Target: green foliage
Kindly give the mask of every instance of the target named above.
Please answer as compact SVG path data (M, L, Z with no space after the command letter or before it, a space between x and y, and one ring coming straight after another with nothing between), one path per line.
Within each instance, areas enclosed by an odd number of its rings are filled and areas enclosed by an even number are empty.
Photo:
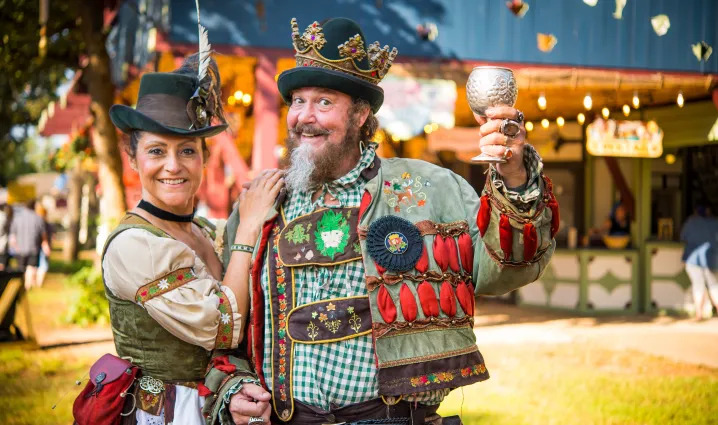
M67 262L54 259L50 257L49 268L49 272L51 273L72 274L76 273L82 269L85 268L91 267L93 263L92 260L87 260L79 259L72 262Z
M39 17L39 0L0 0L0 66L2 70L0 76L0 147L0 184L6 184L9 179L7 175L17 155L5 155L5 153L16 151L28 136L27 132L28 128L35 125L49 102L55 99L57 87L65 81L67 68L77 68L79 55L84 46L78 26L77 13L70 2L49 1L49 16L46 29L47 39L46 54L41 57L39 53L40 29L38 25Z
M66 318L68 322L84 326L91 324L107 324L109 321L109 304L104 291L101 270L90 265L79 270L68 278L67 283L81 289L81 296L70 306Z

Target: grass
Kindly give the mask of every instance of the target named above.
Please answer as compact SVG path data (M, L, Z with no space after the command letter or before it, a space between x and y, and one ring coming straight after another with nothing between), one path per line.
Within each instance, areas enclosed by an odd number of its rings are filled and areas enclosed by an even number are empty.
M593 344L574 343L570 344L491 344L481 346L491 377L488 381L453 391L443 403L440 412L444 415L462 414L465 425L600 424L641 425L658 424L717 424L718 413L718 370L673 362L662 358L631 351L612 351ZM0 424L72 424L72 402L81 389L74 382L86 375L91 364L104 352L112 351L112 342L105 342L40 350L25 344L0 344ZM29 298L33 311L33 322L37 332L69 333L77 331L79 327L66 325L62 320L73 298L79 295L77 288L65 284L65 274L49 273L45 287L30 292Z
M71 352L60 350L32 350L14 343L12 348L3 348L0 352L0 410L0 422L4 424L25 424L42 425L49 424L72 424L72 402L81 389L73 383L86 374L95 359L87 356L77 356L76 351ZM51 408L57 402L57 409Z
M501 425L542 424L619 424L623 425L654 424L715 424L718 417L718 405L715 398L718 393L718 371L708 368L674 363L661 358L630 351L619 352L604 350L598 347L565 344L556 346L523 347L491 345L484 353L492 378L486 381L452 392L443 403L440 412L444 415L459 414L463 410L463 420L466 425L493 424Z

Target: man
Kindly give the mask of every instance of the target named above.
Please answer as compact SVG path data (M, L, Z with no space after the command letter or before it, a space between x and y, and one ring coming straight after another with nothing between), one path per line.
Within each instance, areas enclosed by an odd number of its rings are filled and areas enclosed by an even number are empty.
M250 315L245 342L251 370L243 370L241 361L219 373L216 368L208 372L208 409L223 423L268 423L271 410L273 423L310 424L339 423L370 419L411 417L412 423L442 423L435 410L451 389L489 378L473 332L474 294L502 294L537 279L553 254L558 206L541 174L542 165L533 148L524 144L524 131L512 139L498 131L504 118L522 122L522 114L508 106L489 111L490 122L480 117L483 150L507 153L508 162L493 169L481 200L467 182L450 171L422 161L395 158L379 160L370 141L379 124L374 116L383 102L383 91L377 84L387 72L397 52L366 43L360 27L350 19L338 18L310 25L301 35L295 20L291 22L298 66L279 75L278 89L289 106L287 118L290 164L284 176L288 191L269 216L253 254ZM226 225L225 240L232 240L240 218L233 214Z
M707 295L710 303L718 309L718 219L712 216L708 208L699 204L694 207L694 213L684 223L680 236L685 245L682 259L685 263L686 272L691 282L695 311L696 320L703 320L705 312L706 287L708 287Z
M49 259L50 248L44 222L34 211L35 201L30 201L26 206L21 205L16 208L13 217L10 227L9 244L13 251L18 263L18 268L24 270L24 276L25 288L28 290L37 286L37 270L39 259L39 255L41 248Z

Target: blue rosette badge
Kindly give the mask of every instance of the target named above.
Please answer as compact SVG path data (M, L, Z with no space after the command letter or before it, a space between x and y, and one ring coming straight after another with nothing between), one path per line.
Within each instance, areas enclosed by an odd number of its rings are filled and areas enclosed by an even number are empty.
M411 222L403 218L392 216L385 216L373 222L369 228L366 239L367 249L372 259L378 264L388 270L401 272L413 269L422 254L423 242L419 229Z

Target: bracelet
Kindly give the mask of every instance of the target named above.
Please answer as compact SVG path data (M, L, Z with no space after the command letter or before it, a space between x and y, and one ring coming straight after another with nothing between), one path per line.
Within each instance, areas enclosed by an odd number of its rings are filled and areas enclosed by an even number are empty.
M254 247L249 245L241 244L231 244L230 247L230 251L238 251L253 254L254 250Z

